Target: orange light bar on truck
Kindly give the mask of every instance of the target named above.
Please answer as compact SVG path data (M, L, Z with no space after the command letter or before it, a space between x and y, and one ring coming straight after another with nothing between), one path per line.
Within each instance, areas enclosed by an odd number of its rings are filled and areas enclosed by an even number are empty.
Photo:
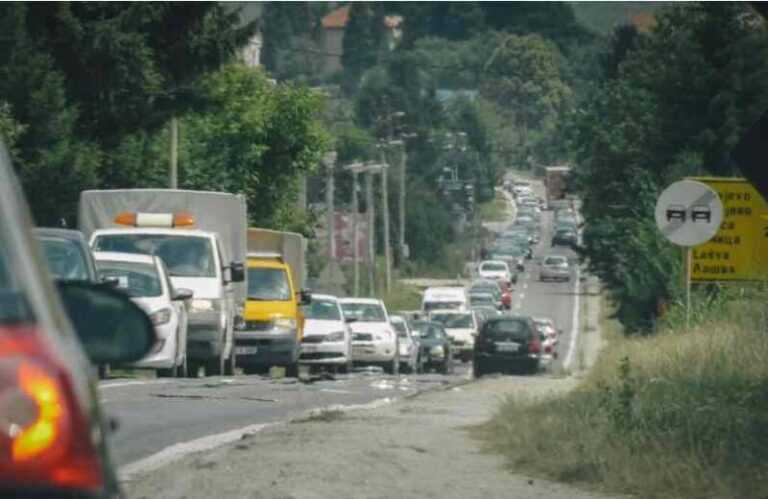
M126 225L136 227L187 227L195 225L195 220L193 215L187 212L171 213L146 213L124 212L117 215L114 222L119 225Z

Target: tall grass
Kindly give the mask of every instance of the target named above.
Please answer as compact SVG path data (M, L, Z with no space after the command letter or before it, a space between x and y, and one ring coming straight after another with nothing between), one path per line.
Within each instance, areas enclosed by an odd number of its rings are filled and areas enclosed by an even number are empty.
M656 335L643 337L614 336L581 386L564 397L537 401L512 398L506 401L494 419L479 432L488 438L490 448L505 453L516 467L563 481L581 482L616 492L629 492L644 498L768 498L768 333L764 312L768 296L763 290L749 289L719 296L709 311L699 310L696 327L688 331L678 326L679 318L672 318ZM603 322L603 329L617 327L606 318Z

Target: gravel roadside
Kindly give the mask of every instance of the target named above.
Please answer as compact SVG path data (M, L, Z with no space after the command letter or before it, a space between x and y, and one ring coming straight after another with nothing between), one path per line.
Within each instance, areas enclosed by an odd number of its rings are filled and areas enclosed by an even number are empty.
M213 497L294 499L327 498L456 498L493 497L582 499L604 497L563 485L514 474L507 469L502 457L482 452L480 443L470 436L469 427L487 421L507 394L516 393L538 396L549 396L571 389L577 382L572 378L557 378L544 375L532 377L508 377L490 378L442 391L432 392L375 409L345 413L330 412L302 421L272 427L233 444L202 454L192 455L125 484L126 494L132 498L209 498Z

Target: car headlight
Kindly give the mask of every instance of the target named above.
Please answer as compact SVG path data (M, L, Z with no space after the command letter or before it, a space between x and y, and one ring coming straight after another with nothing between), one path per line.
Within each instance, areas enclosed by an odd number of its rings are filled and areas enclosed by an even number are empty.
M172 310L169 308L164 308L150 314L150 319L153 325L161 325L166 324L171 321Z
M284 317L277 317L273 319L273 328L290 329L296 329L296 321L294 318Z
M191 305L191 312L202 312L218 310L220 307L220 300L204 299L193 299Z
M444 347L440 345L436 345L438 346L433 346L430 350L430 355L433 356L437 357L441 357L445 355Z
M345 337L345 335L344 331L336 331L338 332L333 332L325 336L324 341L327 342L339 342L344 341Z

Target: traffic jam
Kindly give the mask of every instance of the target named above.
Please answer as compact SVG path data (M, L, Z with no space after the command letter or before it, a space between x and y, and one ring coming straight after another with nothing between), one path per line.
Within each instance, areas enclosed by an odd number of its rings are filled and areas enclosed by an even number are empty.
M312 380L314 376L376 376L383 381L421 375L479 377L497 373L534 374L558 359L562 330L553 318L527 314L514 299L523 278L537 275L540 282L574 280L574 258L561 250L578 242L578 216L571 203L551 200L550 210L528 181L507 179L497 190L509 200L510 216L481 246L481 261L471 262L472 274L456 281L423 288L420 310L388 310L381 298L339 296L306 290L307 241L299 234L249 227L244 197L227 193L159 189L82 191L77 229L33 228L8 158L4 154L0 168L0 236L0 285L2 289L2 348L9 353L0 364L4 392L0 400L3 425L16 430L2 435L5 454L1 481L23 490L91 490L119 490L118 479L107 444L115 422L102 414L100 395L89 387L97 375L107 389L130 372L139 384L162 378L214 379L283 379ZM541 231L544 211L552 211L551 229Z

